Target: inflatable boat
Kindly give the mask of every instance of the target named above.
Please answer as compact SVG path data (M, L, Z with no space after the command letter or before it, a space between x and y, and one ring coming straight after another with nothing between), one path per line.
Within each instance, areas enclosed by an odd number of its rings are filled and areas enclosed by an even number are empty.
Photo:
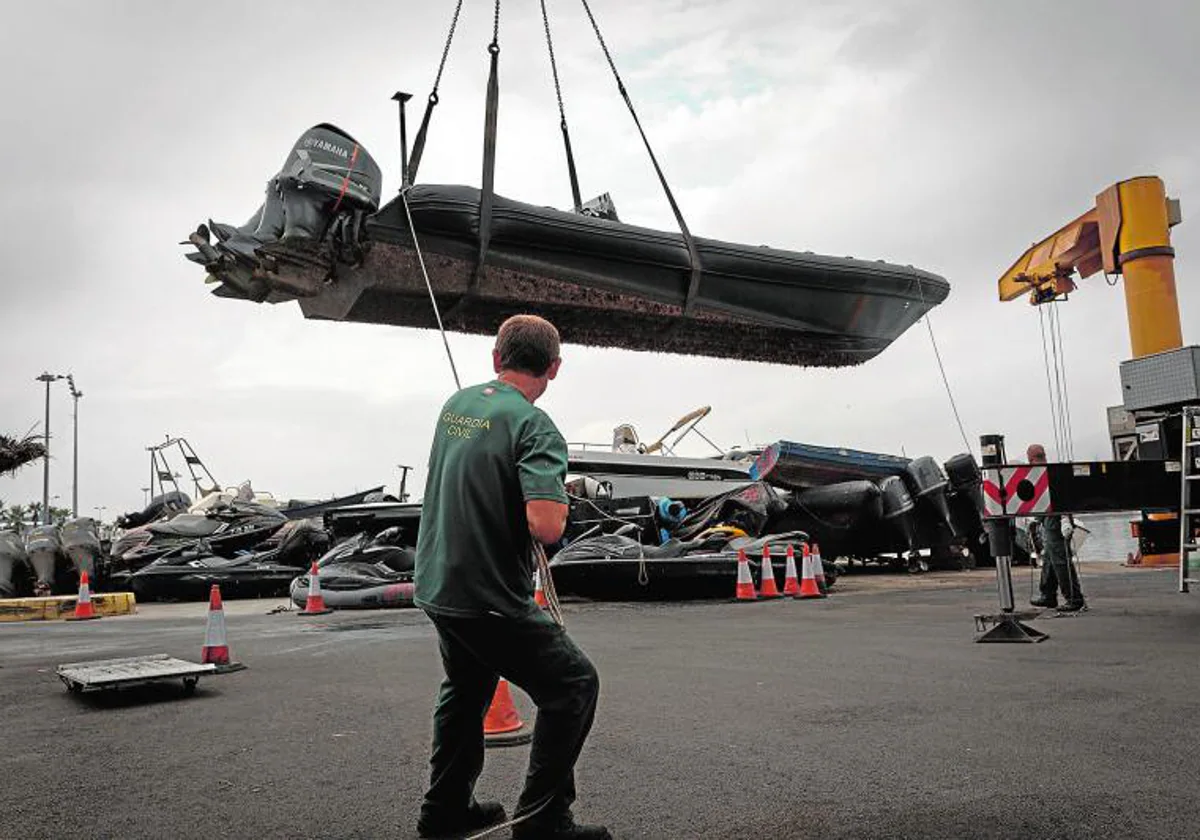
M550 562L554 584L559 594L598 600L657 600L728 599L734 596L737 573L738 551L745 550L756 589L762 587L762 547L769 546L777 588L783 590L787 545L797 547L808 538L803 532L789 532L754 538L721 539L715 546L711 540L671 541L660 546L646 546L627 536L613 534L583 539L559 551ZM832 563L824 563L827 579L833 581L838 573Z
M911 266L705 239L626 224L615 219L533 205L461 185L417 184L379 210L382 181L379 166L349 134L330 124L319 124L302 135L268 185L264 203L244 226L205 223L188 237L189 259L204 266L218 296L273 302L297 300L305 318L436 328L430 293L435 296L447 330L491 335L504 317L521 311L542 314L556 323L565 341L578 344L802 365L843 366L870 360L949 294L945 279Z
M407 533L401 525L385 529L372 538L364 532L341 542L318 561L321 589L325 603L330 609L368 609L412 607L414 594L413 574L415 553L411 547L400 544ZM291 600L300 608L306 604L310 575L305 574L293 579L290 589Z

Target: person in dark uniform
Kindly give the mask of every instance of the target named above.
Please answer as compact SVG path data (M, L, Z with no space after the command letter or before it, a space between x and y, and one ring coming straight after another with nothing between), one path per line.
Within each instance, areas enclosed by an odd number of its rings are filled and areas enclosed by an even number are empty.
M1034 607L1057 608L1063 611L1073 612L1082 609L1085 605L1077 572L1069 556L1069 549L1061 528L1063 518L1057 514L1034 519L1030 527L1030 537L1041 556L1040 593L1029 601ZM1045 448L1040 444L1032 444L1027 449L1027 461L1031 464L1047 464ZM1059 607L1058 594L1060 588L1064 599L1063 605Z
M575 824L570 808L575 798L574 767L594 718L599 688L597 671L566 631L534 603L532 540L551 545L563 536L568 508L564 482L567 466L567 445L552 420L534 404L557 375L561 363L558 331L546 319L520 314L501 324L493 353L496 380L457 391L440 411L429 461L415 566L415 600L436 627L445 674L435 710L430 782L416 826L421 837L452 837L505 822L506 815L500 803L475 801L474 788L484 762L483 721L501 675L526 692L538 707L527 777L514 814L513 837L519 840L609 840L604 827Z

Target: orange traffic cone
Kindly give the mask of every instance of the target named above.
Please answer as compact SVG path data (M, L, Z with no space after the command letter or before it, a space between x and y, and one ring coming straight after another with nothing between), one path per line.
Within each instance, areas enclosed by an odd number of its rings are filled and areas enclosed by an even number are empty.
M534 569L534 601L537 606L544 609L548 607L548 602L544 592L540 575L540 569Z
M760 569L761 578L760 587L760 597L764 599L773 599L781 597L775 581L769 546L764 545L762 552L762 559Z
M786 553L785 580L782 594L785 596L795 596L800 594L800 586L797 574L794 549L793 545L788 544Z
M739 602L750 602L759 600L754 586L747 557L744 550L739 548L737 564L737 581L735 591L735 600Z
M799 595L794 596L798 599L805 599L820 598L821 594L815 578L812 561L808 544L804 543L802 547L802 576Z
M320 589L319 576L319 570L315 560L311 565L308 592L304 609L296 614L305 616L329 614L333 611L326 606Z
M523 723L513 703L507 679L500 678L490 706L485 716L483 724L485 742L486 746L509 746L527 743L532 740L532 729Z
M819 544L813 543L813 568L814 574L819 590L823 596L827 596L828 590L829 589L823 567L823 562L820 551Z
M213 583L210 592L210 599L205 638L201 654L201 664L215 664L219 672L239 670L246 666L232 662L226 634L223 606L219 586Z
M80 582L77 600L73 614L67 617L68 620L82 620L97 619L101 617L95 610L91 601L88 572L84 569L80 575Z

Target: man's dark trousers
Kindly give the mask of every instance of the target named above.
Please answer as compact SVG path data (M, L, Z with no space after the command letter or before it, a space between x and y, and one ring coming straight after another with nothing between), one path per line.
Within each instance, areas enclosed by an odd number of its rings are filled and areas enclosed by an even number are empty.
M446 677L442 684L434 717L431 783L422 806L423 813L453 815L464 812L473 801L473 789L484 763L483 721L501 675L527 693L538 707L527 777L514 817L521 817L542 806L530 823L556 825L568 812L575 798L574 767L594 718L599 688L598 674L590 661L560 626L539 609L522 618L483 617L462 618L428 614L438 632Z
M1040 534L1043 546L1041 575L1039 588L1044 599L1051 602L1057 602L1056 590L1061 589L1068 605L1082 602L1083 598L1077 573L1068 555L1068 547L1061 530L1061 516L1047 516L1039 520Z

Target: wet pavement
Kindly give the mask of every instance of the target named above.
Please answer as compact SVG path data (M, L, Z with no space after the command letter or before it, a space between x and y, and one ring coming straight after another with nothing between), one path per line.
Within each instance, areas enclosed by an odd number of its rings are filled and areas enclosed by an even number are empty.
M975 645L972 615L996 609L988 572L916 578L900 587L882 587L864 576L845 576L830 600L753 604L572 604L565 608L569 629L598 665L603 686L596 725L579 765L579 819L606 822L618 838L1186 837L1200 832L1200 801L1191 797L1200 774L1200 594L1179 595L1171 571L1109 567L1083 574L1092 609L1084 615L1036 620L1052 638L1039 645ZM313 618L267 613L281 601L226 602L229 643L248 671L203 680L190 699L175 684L90 698L68 695L53 673L57 663L160 652L197 660L204 633L204 604L142 606L139 616L78 623L0 624L0 837L302 837L409 838L426 776L431 711L440 671L431 627L416 611L341 613ZM477 793L513 805L519 789L528 747L491 750ZM519 710L532 718L529 701L516 691ZM1024 594L1026 571L1017 570L1017 591Z

